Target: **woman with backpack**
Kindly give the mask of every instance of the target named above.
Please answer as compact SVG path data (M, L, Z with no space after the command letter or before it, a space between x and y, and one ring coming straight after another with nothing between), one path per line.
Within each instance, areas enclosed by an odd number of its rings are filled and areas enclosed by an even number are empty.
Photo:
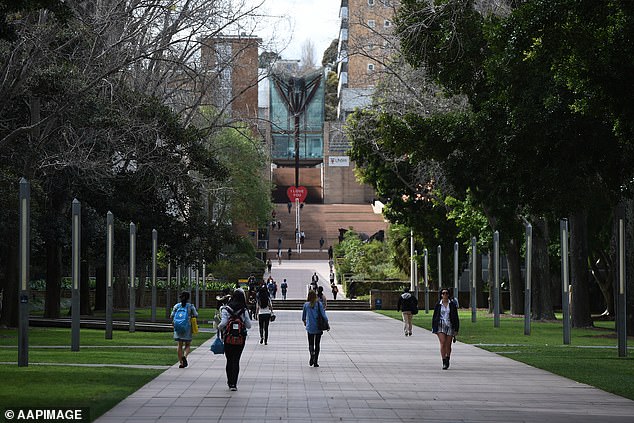
M263 344L268 345L269 325L272 313L272 303L270 297L270 293L266 286L262 286L257 294L257 311L259 328L260 336L260 344L265 343Z
M177 352L180 365L179 368L184 368L188 366L187 357L190 352L190 346L192 339L192 331L191 318L198 316L195 306L189 303L190 293L185 291L180 294L180 303L178 303L174 306L170 316L171 317L174 330L174 340L178 342L178 350Z
M323 330L319 328L318 320L320 316L324 319L326 323L329 321L321 302L317 300L317 295L314 290L310 290L308 294L307 301L303 307L302 319L308 334L308 344L310 355L309 366L319 367L318 361L320 349L320 342Z
M222 334L227 362L226 366L227 382L231 391L237 391L237 381L239 373L239 365L240 359L245 343L247 335L247 329L251 329L251 321L248 314L245 293L240 287L233 292L230 302L221 310L221 321L218 327Z

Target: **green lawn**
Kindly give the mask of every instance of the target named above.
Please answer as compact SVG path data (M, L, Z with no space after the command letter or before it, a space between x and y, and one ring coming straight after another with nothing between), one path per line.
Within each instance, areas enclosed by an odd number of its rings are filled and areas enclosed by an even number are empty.
M104 339L104 330L80 329L80 352L70 352L71 333L69 328L29 328L29 367L19 367L15 364L0 364L0 371L4 381L12 382L0 384L0 403L5 407L89 407L92 421L160 374L164 370L130 368L126 367L79 367L40 365L35 363L61 363L133 365L174 365L177 361L176 345L171 332L140 332L114 331L112 340ZM0 362L17 362L17 329L0 329ZM201 332L193 338L192 346L198 346L214 335L210 332ZM63 346L63 348L40 348L45 346Z
M493 326L493 317L484 311L478 310L476 323L471 323L471 310L463 310L459 312L461 325L458 337L459 341L471 344L525 363L630 399L634 399L634 350L629 349L627 358L618 358L616 335L614 331L614 322L597 322L596 328L584 329L571 329L571 345L563 345L562 321L552 322L531 322L531 336L524 335L524 318L520 317L501 316L499 329ZM426 315L423 309L413 319L414 325L431 330L432 310ZM401 313L387 310L377 312L401 320ZM634 339L628 338L628 344L634 347Z

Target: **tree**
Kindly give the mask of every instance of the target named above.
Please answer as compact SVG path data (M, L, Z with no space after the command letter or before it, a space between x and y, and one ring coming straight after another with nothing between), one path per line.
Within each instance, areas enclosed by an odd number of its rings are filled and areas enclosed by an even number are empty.
M338 60L338 48L339 40L334 38L328 48L324 52L322 58L321 65L324 67L329 66L333 68L335 67Z
M302 69L307 70L311 70L316 67L315 50L314 44L311 39L306 39L302 45L302 50L301 63Z

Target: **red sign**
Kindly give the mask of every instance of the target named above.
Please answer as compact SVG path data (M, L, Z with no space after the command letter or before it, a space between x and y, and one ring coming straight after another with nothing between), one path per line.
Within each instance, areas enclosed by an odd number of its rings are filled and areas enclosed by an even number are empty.
M298 199L300 203L303 203L307 196L307 191L306 187L302 186L297 187L293 186L290 186L287 190L287 195L289 199L292 203L295 203L295 200Z

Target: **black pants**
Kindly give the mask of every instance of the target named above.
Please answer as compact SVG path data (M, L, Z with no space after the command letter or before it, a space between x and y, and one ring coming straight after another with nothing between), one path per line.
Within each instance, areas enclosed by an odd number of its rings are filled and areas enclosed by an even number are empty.
M322 333L312 334L308 333L308 341L309 351L315 365L318 361L318 358L320 350L320 342Z
M233 345L225 344L225 354L227 361L226 368L227 380L228 386L237 386L237 382L239 374L240 366L240 359L242 352L244 348L244 345Z
M259 324L260 337L266 341L268 341L268 337L269 325L271 315L269 314L259 314L258 318Z

